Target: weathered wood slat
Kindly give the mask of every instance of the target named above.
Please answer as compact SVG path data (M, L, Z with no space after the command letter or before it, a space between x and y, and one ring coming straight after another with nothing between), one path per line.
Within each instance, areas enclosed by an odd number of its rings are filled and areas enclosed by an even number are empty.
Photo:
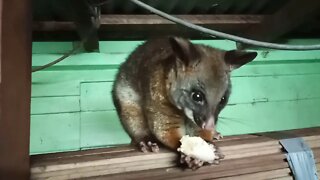
M269 179L286 180L292 180L293 178L290 174L290 169L288 168L282 168L284 169L280 169L273 171L260 172L249 174L237 176L237 179L243 180L252 179L264 179L268 178ZM232 179L232 177L228 177L230 178L222 178L218 180L223 180ZM320 169L320 163L316 164L318 170L319 169ZM287 176L284 176L285 175ZM233 178L234 180L234 177Z
M47 161L54 161L54 160L70 158L86 156L91 155L111 154L121 153L130 152L136 151L136 147L135 149L134 147L125 145L126 146L113 147L101 149L97 149L80 151L74 152L54 153L50 154L36 155L32 156L32 160L31 158L33 164L41 163L45 163Z
M157 168L163 168L168 167L168 165L174 166L176 162L173 162L167 159L155 159L155 161L146 161L146 163L137 162L137 161L122 163L117 163L109 164L98 166L91 166L79 168L70 169L57 171L51 171L47 173L42 174L40 173L34 175L33 178L37 179L38 178L43 178L52 177L65 179L76 178L83 177L97 176L95 175L97 174L113 174L120 173L125 171L129 171L131 172L145 170Z
M237 165L238 166L229 166L229 164L222 164L218 166L204 167L196 171L188 170L184 171L180 169L176 168L170 168L156 169L148 171L132 172L123 174L119 174L108 176L102 176L98 178L105 179L136 179L134 178L145 179L149 178L156 179L209 179L230 178L237 179L238 176L243 176L261 172L277 170L278 169L288 169L289 171L288 164L284 161L274 161L268 162L267 160L265 164L261 162L259 164L253 163L249 165L245 165L241 167ZM289 176L286 172L285 174L279 175L279 177ZM317 163L318 170L320 170L318 165ZM269 177L264 177L265 179ZM319 163L319 159L318 162Z
M47 159L40 160L42 159L38 157L34 157L39 160L33 160L33 170L43 165L47 165L46 171L51 171L63 169L66 167L75 168L79 168L94 165L104 165L111 164L116 162L118 163L134 161L140 161L153 160L162 158L166 158L170 159L176 155L164 149L161 150L161 153L153 154L152 153L148 154L140 153L142 152L133 151L129 150L129 151L112 152L87 154L83 155L76 155L67 157ZM267 143L266 146L258 147L250 147L248 144L248 147L243 149L235 150L233 146L230 146L231 150L226 146L221 148L222 152L227 156L226 159L234 159L246 157L263 155L281 152L281 146L279 145L269 146ZM320 143L319 140L308 140L308 137L305 138L310 147L320 147ZM88 164L88 161L94 164ZM315 136L309 136L313 138ZM41 172L40 170L35 172Z
M280 177L276 178L272 178L272 180L293 180L293 177L289 175L289 176Z
M195 24L202 24L206 25L213 24L255 24L260 23L262 19L267 16L257 15L176 15L176 17L186 20ZM153 25L158 24L174 24L174 23L170 21L160 17L156 15L102 15L101 18L100 22L102 25L106 24L114 25L119 24L117 25L124 24L122 25L133 24L142 25L149 24Z
M250 178L261 179L265 177L271 178L285 178L290 177L288 173L290 172L282 148L277 139L285 137L291 137L295 136L302 137L309 145L313 150L317 163L320 163L320 128L310 128L312 129L295 130L278 133L266 133L259 135L248 135L228 137L224 140L217 142L223 152L226 156L219 165L206 166L201 168L196 171L186 170L176 167L177 155L163 148L161 149L160 153L143 153L135 151L132 147L122 147L106 149L92 150L81 152L61 153L49 155L42 155L33 157L31 172L33 179L43 179L53 177L56 179L60 179L100 177L103 179L142 179L150 178L155 179L190 179L219 178L229 178L236 177L242 179Z
M226 26L235 25L246 25L246 26L260 23L264 16L260 15L176 15L180 18L188 21L195 24L208 25L222 25ZM135 25L167 25L173 25L174 23L170 21L160 17L156 15L115 15L112 14L108 15L101 15L100 26L103 30L107 26L113 26L120 25L124 26ZM33 24L33 30L38 31L50 31L65 30L63 31L75 30L75 26L72 22L46 21L34 21ZM144 29L141 26L140 29Z
M243 180L254 179L256 180L270 178L270 179L274 178L278 178L283 177L284 174L289 175L290 171L290 169L286 168L282 168L284 169L280 169L269 171L260 172L249 174L237 176L237 179L239 180ZM218 180L227 180L234 179L234 177L228 177L224 178L218 178Z
M99 37L103 39L138 39L155 36L164 35L191 35L187 37L204 37L204 35L198 32L182 26L177 25L167 20L155 15L118 15L110 14L108 15L101 15L99 31L100 31ZM264 16L258 15L178 15L178 17L192 23L202 25L209 28L213 28L217 30L233 33L239 32L245 30L251 25L258 25ZM34 38L38 40L48 39L52 34L52 39L60 37L56 35L63 36L63 32L69 32L75 31L75 25L71 22L43 21L37 21L33 23ZM62 39L73 39L76 37L66 33ZM41 35L45 34L45 36Z

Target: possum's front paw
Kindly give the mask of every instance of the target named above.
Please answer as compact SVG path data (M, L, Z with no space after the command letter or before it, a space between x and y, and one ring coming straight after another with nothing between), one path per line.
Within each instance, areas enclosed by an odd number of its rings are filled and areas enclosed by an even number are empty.
M199 168L205 164L206 162L203 161L199 159L195 158L191 156L185 155L184 153L180 152L181 153L180 156L180 162L182 165L186 165L193 170L195 170ZM209 163L211 164L219 164L219 160L215 160L211 162Z
M215 154L218 158L218 160L224 159L225 155L222 153L221 149L217 146L215 146Z
M142 152L159 152L159 145L158 147L157 143L153 143L150 141L149 140L146 144L144 141L141 141L139 144L140 148Z
M180 162L181 164L185 164L189 167L187 168L190 168L194 170L200 168L202 165L203 167L204 161L202 161L198 159L196 159L190 156L188 156L181 152L180 157Z
M217 140L221 140L223 137L223 135L216 131L214 131L213 134L213 138Z
M180 164L185 165L189 168L193 170L195 170L201 167L205 164L208 164L217 165L221 162L219 161L224 158L224 155L216 152L216 155L219 157L209 162L206 162L202 160L195 158L191 156L187 155L178 150L178 152L180 152Z
M185 164L190 168L194 170L200 167L205 163L212 164L219 164L220 160L224 158L224 156L221 152L219 148L215 147L213 143L211 142L208 143L199 137L191 137L187 136L183 136L180 141L182 145L176 150L181 153L180 158L180 162L181 164Z

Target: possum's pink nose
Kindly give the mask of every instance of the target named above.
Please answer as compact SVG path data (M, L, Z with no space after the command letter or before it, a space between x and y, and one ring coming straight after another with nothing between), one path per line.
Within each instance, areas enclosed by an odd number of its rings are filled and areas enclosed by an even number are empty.
M211 115L207 121L202 123L202 129L211 130L213 130L215 125L214 121L215 122L213 115L212 117Z

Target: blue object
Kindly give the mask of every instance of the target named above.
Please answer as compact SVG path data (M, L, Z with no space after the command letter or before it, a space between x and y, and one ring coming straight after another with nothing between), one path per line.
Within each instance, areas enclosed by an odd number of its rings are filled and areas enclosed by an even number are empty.
M316 164L315 163L314 156L312 151L302 138L292 138L290 139L286 139L280 140L280 142L283 147L287 152L286 157L288 161L291 170L295 179L298 180L318 180Z

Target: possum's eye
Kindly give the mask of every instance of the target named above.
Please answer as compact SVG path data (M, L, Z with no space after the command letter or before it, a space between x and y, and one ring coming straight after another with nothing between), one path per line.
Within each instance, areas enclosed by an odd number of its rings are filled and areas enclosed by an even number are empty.
M224 103L226 101L226 97L224 96L223 96L220 101L220 103Z
M227 101L227 97L228 98L225 94L221 99L219 105L219 106L223 106L226 105Z
M197 103L202 105L204 102L204 98L205 98L203 93L200 91L194 90L193 92L192 90L191 96L192 100L196 102Z

